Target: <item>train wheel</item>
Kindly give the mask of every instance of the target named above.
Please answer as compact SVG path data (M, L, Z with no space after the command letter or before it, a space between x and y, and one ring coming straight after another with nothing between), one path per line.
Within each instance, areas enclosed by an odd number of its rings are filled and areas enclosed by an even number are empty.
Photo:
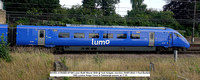
M187 50L184 46L182 49L182 51L186 51Z
M161 50L162 50L161 47L156 47L156 54L160 54Z
M61 47L57 47L54 51L55 54L59 54L64 52L63 48Z
M158 50L156 50L156 54L160 54L160 51Z

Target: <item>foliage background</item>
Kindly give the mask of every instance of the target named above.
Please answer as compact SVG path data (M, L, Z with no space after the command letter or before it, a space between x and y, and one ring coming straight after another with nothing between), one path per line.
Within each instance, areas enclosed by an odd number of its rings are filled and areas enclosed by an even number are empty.
M8 24L15 25L19 24L32 25L59 25L64 26L67 24L77 24L98 25L111 25L132 26L143 26L164 27L169 27L178 30L184 30L186 31L185 35L187 36L191 36L192 30L192 25L185 25L180 23L176 18L176 13L168 10L166 11L159 11L152 9L147 9L147 5L142 3L145 0L129 0L132 5L132 10L128 11L127 10L127 15L123 16L120 15L115 12L115 4L121 3L120 2L120 0L82 0L83 5L74 5L70 8L67 8L63 7L59 4L59 0L9 0L5 0L4 2L5 8L7 11L7 19ZM197 25L195 35L198 36L200 31L199 25ZM199 3L197 5L197 9L200 10ZM188 20L188 22L190 21L192 20Z

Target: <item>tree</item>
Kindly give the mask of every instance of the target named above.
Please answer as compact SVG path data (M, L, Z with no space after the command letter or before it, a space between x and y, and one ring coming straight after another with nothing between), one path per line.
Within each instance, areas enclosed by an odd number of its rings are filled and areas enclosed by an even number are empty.
M162 0L164 1L168 4L169 3L173 0Z
M135 11L142 11L140 10L144 11L146 9L146 5L144 4L143 3L144 0L130 0L130 1L132 5L132 9Z
M127 12L128 16L131 17L136 17L137 15L144 14L147 9L145 8L147 7L145 3L144 5L143 2L145 0L130 0L130 1L132 5L132 10Z
M59 0L5 0L4 3L4 4L6 11L18 11L25 12L29 10L36 9L39 11L42 11L44 13L49 13L53 12L53 10L58 8L60 7Z
M101 7L101 8L103 12L104 17L105 16L108 16L116 14L115 11L115 4L117 4L121 1L119 0L96 0L97 6L97 7Z
M159 11L151 9L146 9L146 5L144 4L143 3L144 0L131 0L132 6L133 7L131 11L128 11L128 15L126 16L127 20L127 25L132 26L155 26L170 27L176 29L181 29L181 26L173 17L174 14L170 11Z
M90 9L95 9L96 8L95 4L95 0L83 0L82 2L83 4L81 5L85 8Z
M173 1L165 0L169 2L163 7L164 12L165 11L170 11L174 13L173 17L182 25L184 26L185 30L186 30L187 34L187 35L191 35L192 34L188 34L189 33L191 33L193 24L194 14L194 10L195 0L183 0ZM196 25L195 34L200 34L197 32L200 32L200 30L198 28L200 21L200 11L199 13L200 7L200 2L197 0L196 1L196 11L197 9L195 17Z
M84 12L82 13L85 15L98 15L98 14L100 10L97 9L96 4L96 0L83 0L82 3L83 3L82 6Z

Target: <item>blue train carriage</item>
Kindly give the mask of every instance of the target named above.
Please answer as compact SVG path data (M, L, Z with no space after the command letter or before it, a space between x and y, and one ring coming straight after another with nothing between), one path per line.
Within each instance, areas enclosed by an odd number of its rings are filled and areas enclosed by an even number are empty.
M7 38L8 34L8 25L6 24L0 24L0 36L4 35L3 38L4 36L4 41L7 43L8 36ZM2 40L3 39L0 39L0 43Z
M163 27L136 27L114 26L99 26L91 27L91 25L80 25L76 26L74 25L70 25L65 27L55 26L38 26L22 25L18 25L17 27L16 44L19 45L37 45L49 47L62 47L64 50L69 51L148 51L163 50L184 49L189 48L190 46L186 39L180 34L176 31L172 29Z

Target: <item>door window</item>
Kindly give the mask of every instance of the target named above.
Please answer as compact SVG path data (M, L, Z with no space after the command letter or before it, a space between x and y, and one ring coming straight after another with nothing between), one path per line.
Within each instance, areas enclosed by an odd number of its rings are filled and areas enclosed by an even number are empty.
M40 38L44 38L44 30L40 30L39 35L40 33Z
M153 40L154 38L154 34L152 33L150 33L150 39Z

